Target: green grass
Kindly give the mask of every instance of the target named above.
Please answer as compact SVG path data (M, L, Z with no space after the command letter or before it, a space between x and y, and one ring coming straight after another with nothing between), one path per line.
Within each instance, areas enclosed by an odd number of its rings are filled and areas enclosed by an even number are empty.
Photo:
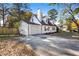
M19 37L19 35L0 35L0 40L3 40L14 39L17 37Z
M72 36L74 35L75 36L79 36L79 35L78 33L74 32L58 32L60 33L55 33L50 35L55 36L66 38L75 39L79 39L79 37L78 38L76 37L73 38Z

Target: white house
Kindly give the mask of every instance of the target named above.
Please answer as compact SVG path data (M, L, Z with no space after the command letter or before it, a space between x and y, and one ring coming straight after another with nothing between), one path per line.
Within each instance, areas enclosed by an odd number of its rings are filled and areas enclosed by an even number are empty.
M7 22L7 17L8 15L5 16L5 18L4 18L4 24L3 24L3 19L2 18L0 18L0 27L3 27L6 22ZM0 17L1 17L1 16Z
M27 21L21 21L21 23L19 24L21 24L19 29L20 33L20 34L25 35L31 35L42 34L49 33L56 32L56 26L52 23L50 21L46 21L49 20L47 18L45 19L46 18L41 15L42 14L39 9L37 12L37 14L32 14L32 15L29 22Z
M3 21L4 20L0 19L0 26L3 26Z

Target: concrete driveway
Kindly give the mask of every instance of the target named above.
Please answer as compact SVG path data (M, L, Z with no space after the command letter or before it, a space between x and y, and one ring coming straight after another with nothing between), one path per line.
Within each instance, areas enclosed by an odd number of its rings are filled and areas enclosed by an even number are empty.
M79 56L79 40L75 39L69 39L55 36L45 35L38 35L36 36L23 37L19 38L24 41L24 42L30 44L28 45L32 45L31 46L36 53L41 56L60 56L67 55L76 56L74 55Z

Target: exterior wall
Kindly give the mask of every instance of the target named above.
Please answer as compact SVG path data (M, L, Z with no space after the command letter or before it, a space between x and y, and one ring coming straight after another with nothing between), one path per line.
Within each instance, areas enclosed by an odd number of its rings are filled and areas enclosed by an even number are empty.
M37 25L29 24L29 35L34 34L41 34L41 25Z
M28 35L28 24L26 22L22 21L20 23L20 27L19 28L20 34L24 35Z
M49 33L56 32L56 27L54 26L42 25L42 33Z
M65 24L62 29L63 31L67 31L67 26Z
M56 32L57 30L56 26L52 26L52 32Z
M57 27L53 26L41 25L37 25L29 24L29 35L37 34L41 34L42 31L42 34L49 33L56 32L56 28ZM42 30L41 27L42 26Z
M42 34L45 33L46 33L49 31L47 30L48 26L44 25L42 25Z
M30 22L37 23L37 24L41 24L35 16L36 15L32 15L31 20L30 18Z
M30 24L25 23L27 22L21 21L21 24L19 29L20 33L20 34L25 35L32 35L39 34L43 33L41 34L48 33L56 32L56 27L54 26L43 25L40 25ZM41 27L41 26L42 26L42 30Z

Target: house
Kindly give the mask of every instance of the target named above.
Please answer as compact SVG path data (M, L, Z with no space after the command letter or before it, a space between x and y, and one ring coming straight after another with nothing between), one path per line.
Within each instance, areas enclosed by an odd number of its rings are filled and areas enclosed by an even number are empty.
M56 26L49 21L48 20L47 22L48 18L46 18L40 14L43 14L40 12L40 8L37 12L37 14L32 14L31 19L30 17L30 21L20 21L20 27L19 28L20 34L25 35L33 35L40 34L51 33L56 32ZM46 21L46 19L47 19L47 20Z
M3 21L4 20L0 19L0 27L4 26L3 25Z
M3 23L3 19L2 18L0 18L0 27L3 27L5 25L5 27L8 27L7 17L8 17L8 15L4 17L4 23ZM1 17L1 16L0 17Z

